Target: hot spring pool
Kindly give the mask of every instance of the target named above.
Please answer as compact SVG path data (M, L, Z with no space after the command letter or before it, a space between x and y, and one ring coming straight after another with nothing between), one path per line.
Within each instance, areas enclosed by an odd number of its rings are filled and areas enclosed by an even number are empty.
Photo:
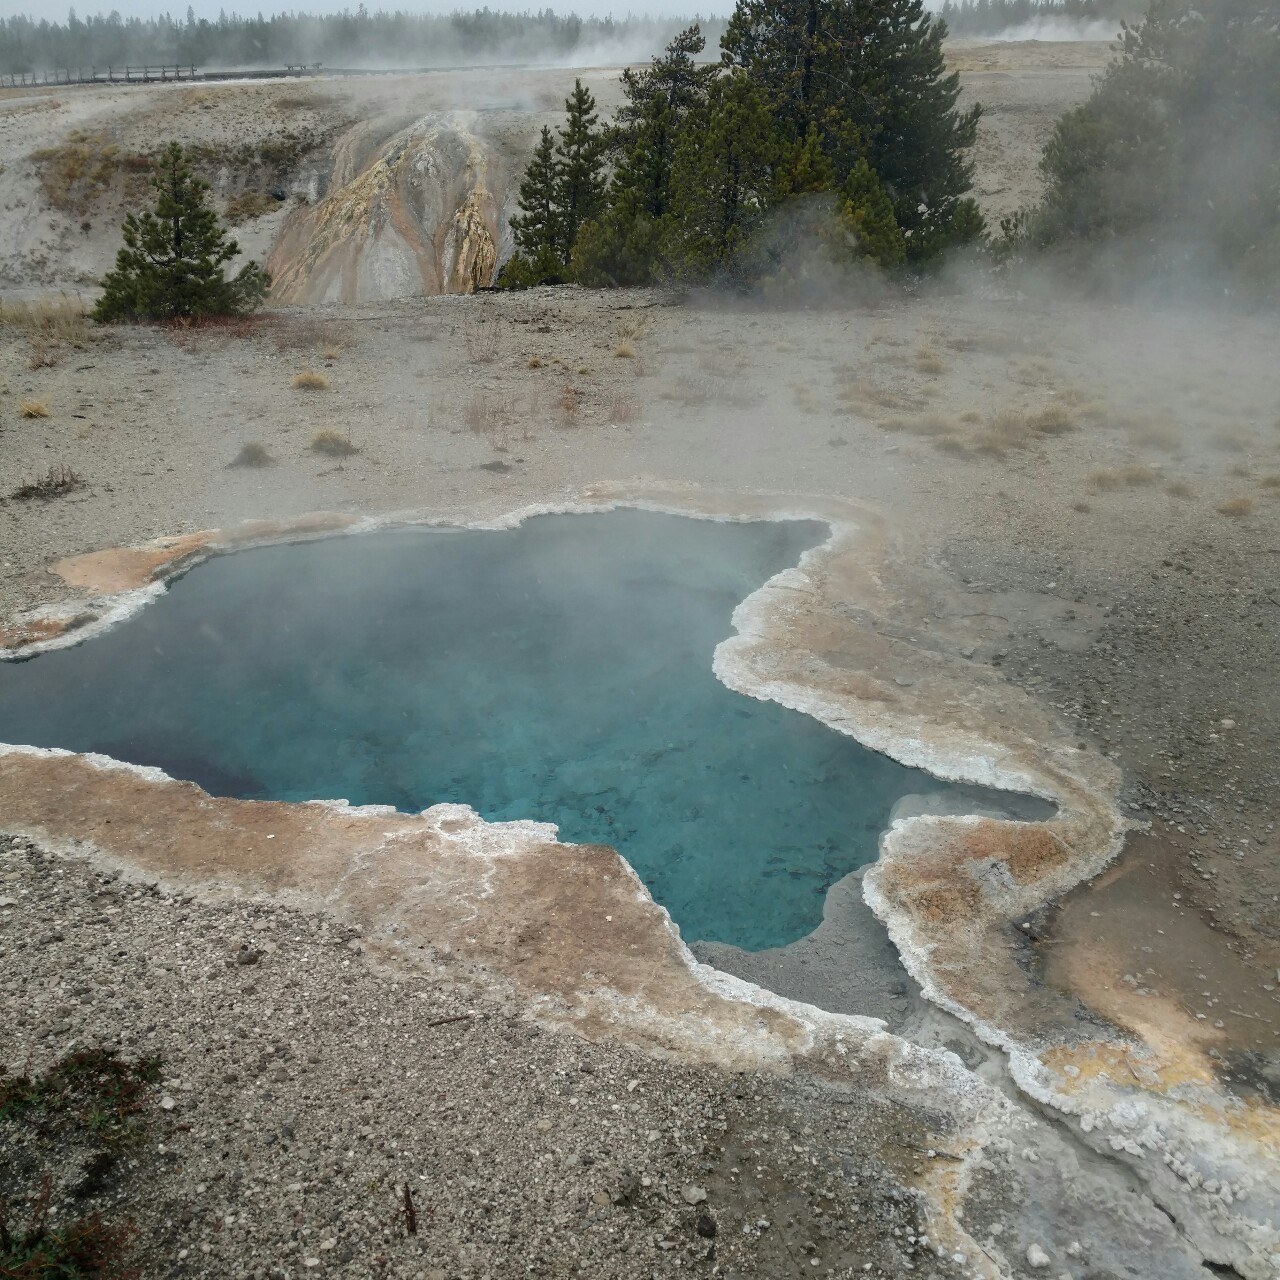
M416 811L442 801L467 803L489 820L534 818L556 823L565 841L612 844L627 858L690 940L722 941L753 950L793 942L821 922L824 893L834 881L872 859L894 803L908 793L957 790L868 750L803 714L731 692L712 673L712 651L731 631L731 612L742 599L828 534L815 522L723 523L632 511L538 517L509 532L409 528L243 551L197 567L129 621L78 646L0 665L0 741L96 752L161 769L222 796L293 801L335 797Z

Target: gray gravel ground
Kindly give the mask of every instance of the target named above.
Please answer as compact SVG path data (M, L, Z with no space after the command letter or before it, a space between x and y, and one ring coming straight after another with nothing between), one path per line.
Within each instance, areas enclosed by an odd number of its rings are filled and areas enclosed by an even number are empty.
M722 1074L654 1061L619 1046L589 1044L522 1019L463 973L391 972L370 962L357 933L331 920L264 902L200 901L150 884L134 885L18 838L0 841L0 1001L6 1012L0 1056L9 1073L37 1073L75 1047L115 1045L126 1059L159 1054L163 1075L148 1097L145 1139L84 1195L88 1149L60 1146L37 1126L0 1117L0 1189L18 1222L37 1167L55 1173L55 1222L95 1210L135 1226L136 1259L145 1276L291 1277L309 1273L401 1277L757 1275L945 1276L957 1270L925 1244L914 1197L897 1177L930 1141L883 1099L805 1081ZM404 1186L414 1202L418 1231L408 1233Z

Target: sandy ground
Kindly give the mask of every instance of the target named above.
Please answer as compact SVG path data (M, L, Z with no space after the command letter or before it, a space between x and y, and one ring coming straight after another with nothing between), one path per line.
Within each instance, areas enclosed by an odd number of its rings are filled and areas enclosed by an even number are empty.
M1238 1097L1276 1101L1280 876L1275 823L1280 510L1280 396L1272 317L1083 301L1052 281L942 285L918 297L767 305L565 290L273 309L257 324L226 332L95 331L63 341L38 368L26 334L0 329L0 494L63 463L84 477L84 489L47 502L6 500L0 508L0 618L76 595L48 566L62 557L156 537L322 510L481 519L610 484L849 498L884 513L894 534L884 585L900 602L901 629L922 642L960 616L978 637L965 658L1033 697L1122 767L1127 810L1151 824L1104 877L1028 923L1028 964L1039 982L1119 1026L1149 1029L1205 1047ZM174 1110L158 1116L154 1149L118 1187L150 1242L146 1274L303 1274L310 1256L350 1274L509 1275L523 1262L535 1274L864 1274L944 1274L967 1267L916 1243L911 1163L940 1139L899 1122L874 1088L836 1105L819 1080L724 1076L534 1030L517 1008L470 971L407 976L368 965L321 913L114 887L99 872L14 841L4 849L5 1057L12 1066L94 1038L162 1051ZM928 1012L855 893L843 919L860 937L858 973L841 973L812 950L714 961L793 997L879 1017L1000 1081L1001 1062L959 1025ZM1058 106L1084 94L1097 50L1008 51L968 51L963 73L1006 105L987 116L981 182L989 209L1016 207L1033 188L1026 159ZM13 186L0 235L10 280L28 287L99 269L105 236L38 227ZM1053 1275L1145 1274L1067 1251L1073 1225L1066 1209L1029 1244L1055 1241ZM397 1214L396 1186L420 1177L440 1227L410 1238ZM1006 1180L988 1199L979 1239L1028 1195ZM247 980L228 960L261 933L279 945ZM308 448L322 429L347 434L359 452L338 462ZM576 1119L632 1107L625 1133ZM230 466L247 443L266 447L269 467ZM65 108L26 106L26 130L42 128ZM117 89L85 94L124 114L132 101ZM838 1105L864 1108L843 1129L829 1120ZM305 369L324 375L320 391L292 387ZM366 1054L342 1052L363 1017ZM430 1063L408 1049L448 1036ZM430 1022L463 1010L478 1015L462 1027ZM21 418L22 400L42 401L47 417Z

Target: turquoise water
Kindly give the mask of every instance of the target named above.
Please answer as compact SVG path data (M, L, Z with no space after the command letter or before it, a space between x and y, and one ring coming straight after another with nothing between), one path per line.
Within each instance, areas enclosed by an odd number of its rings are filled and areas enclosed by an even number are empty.
M813 522L721 523L624 511L531 519L512 532L403 529L246 551L198 566L128 622L79 646L0 666L0 741L95 751L194 781L216 795L287 800L339 798L415 811L441 801L466 802L489 820L531 818L555 822L564 840L611 844L623 853L690 939L725 941L750 949L786 944L817 927L827 886L873 857L892 806L904 793L946 791L938 781L864 749L806 716L731 692L712 676L712 656L739 601L827 535Z

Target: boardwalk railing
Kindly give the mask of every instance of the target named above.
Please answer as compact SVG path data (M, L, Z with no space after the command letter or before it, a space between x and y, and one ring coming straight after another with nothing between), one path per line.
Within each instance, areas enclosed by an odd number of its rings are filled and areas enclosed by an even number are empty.
M37 72L19 72L0 75L0 86L16 88L50 85L67 85L101 83L148 83L178 80L195 80L199 74L193 65L127 66L68 68Z
M192 65L132 66L116 66L81 68L33 72L0 73L0 87L10 88L92 84L127 83L145 84L179 80L194 81L285 78L314 75L321 71L321 64L290 64L282 69L202 72Z

